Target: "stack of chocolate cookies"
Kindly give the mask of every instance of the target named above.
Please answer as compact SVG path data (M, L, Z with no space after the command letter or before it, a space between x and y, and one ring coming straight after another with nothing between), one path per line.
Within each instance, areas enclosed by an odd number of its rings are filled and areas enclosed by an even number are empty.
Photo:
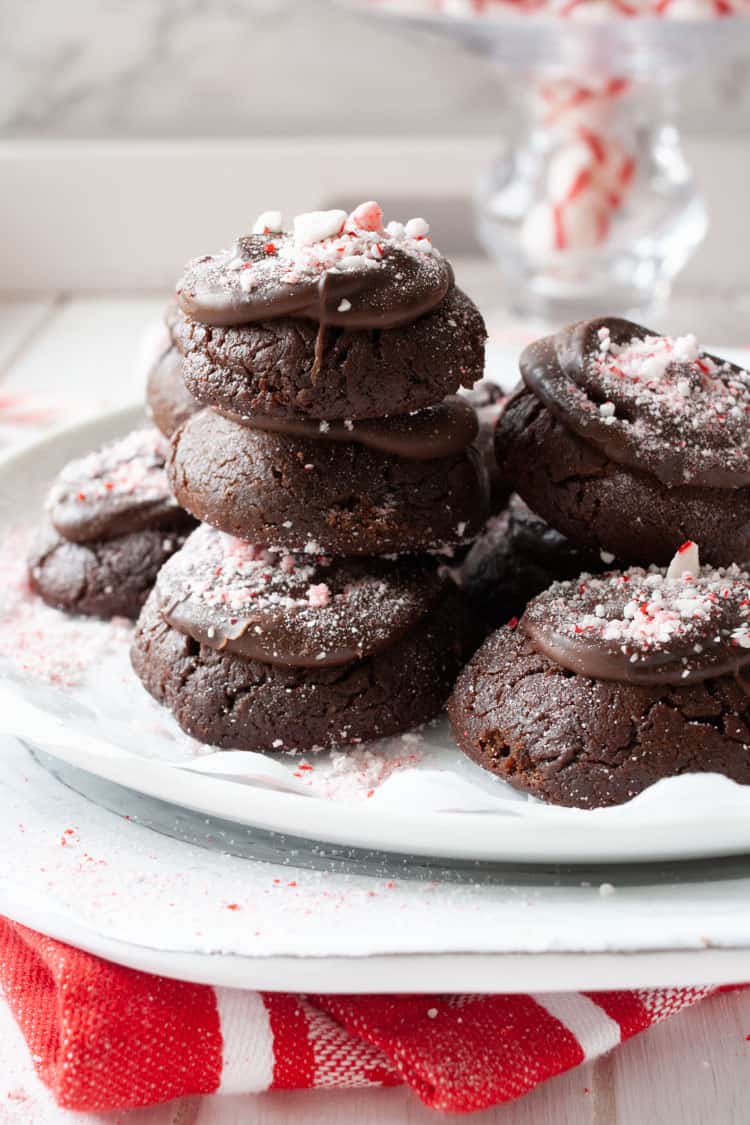
M204 524L162 570L139 621L132 653L134 668L151 694L171 709L186 731L217 746L252 750L303 749L349 743L410 729L440 711L468 649L470 631L442 561L477 535L488 514L488 483L474 408L454 393L482 377L486 329L476 307L455 285L450 264L433 248L424 220L385 224L378 204L367 202L352 212L314 212L296 217L292 232L284 232L279 213L269 212L228 251L191 261L181 281L169 323L175 350L167 349L149 380L149 400L156 423L173 434L167 474L178 502Z
M541 536L547 520L558 537L557 549L545 557L549 577L561 579L530 601L521 617L489 638L460 676L448 708L456 740L470 757L520 788L554 803L591 807L621 803L662 778L689 772L715 771L750 785L750 576L747 566L750 555L750 373L700 349L694 336L663 337L625 319L605 318L573 325L528 347L520 358L523 382L508 401L495 432L500 473L537 515ZM513 522L506 520L501 545L507 572ZM590 571L611 566L616 557L638 565L594 575ZM569 569L577 551L585 572L574 578ZM521 568L516 567L516 589L523 588Z

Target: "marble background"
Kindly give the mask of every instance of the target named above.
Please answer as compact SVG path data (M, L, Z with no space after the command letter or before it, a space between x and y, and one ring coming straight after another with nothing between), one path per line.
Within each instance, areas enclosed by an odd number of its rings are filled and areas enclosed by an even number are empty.
M61 138L284 135L345 132L406 134L467 131L483 133L504 127L508 96L490 64L439 39L366 18L323 0L0 0L0 136ZM683 120L692 131L739 133L750 128L750 23L741 30L749 42L743 57L719 73L708 59L705 72L689 84L682 111Z

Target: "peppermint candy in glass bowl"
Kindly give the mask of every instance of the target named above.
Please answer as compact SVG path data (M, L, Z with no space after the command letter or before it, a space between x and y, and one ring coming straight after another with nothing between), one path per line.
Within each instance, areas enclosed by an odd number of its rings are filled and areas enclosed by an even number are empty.
M360 0L356 7L418 27L440 30L490 57L514 78L510 85L518 105L518 127L476 185L476 219L482 243L502 268L514 312L559 322L588 317L604 308L641 316L652 314L667 300L674 279L706 233L708 218L671 117L680 81L714 63L729 60L749 28L750 0Z

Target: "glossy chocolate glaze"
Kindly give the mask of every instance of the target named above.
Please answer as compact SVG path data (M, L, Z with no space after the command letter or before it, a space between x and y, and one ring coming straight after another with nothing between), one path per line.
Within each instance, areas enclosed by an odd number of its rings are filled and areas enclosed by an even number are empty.
M373 420L319 422L313 419L287 416L240 416L224 410L217 412L246 427L290 436L342 443L355 443L401 458L424 461L447 457L462 452L476 439L479 428L476 412L469 402L459 396L448 396L442 402L414 413Z
M390 647L410 631L434 608L447 587L436 560L423 558L385 559L336 559L271 551L242 542L203 524L160 572L156 588L162 614L171 626L210 648L284 667L322 667L346 665Z
M696 581L655 582L666 573L656 568L646 571L636 568L599 577L584 575L573 581L556 583L530 603L518 625L541 654L577 675L627 684L681 686L727 675L737 676L750 665L750 576L737 567L716 570L704 567ZM642 626L645 635L633 637ZM665 601L655 602L662 595Z
M691 484L717 488L736 489L750 485L750 444L746 436L750 403L750 377L742 368L704 352L703 359L717 368L708 381L693 364L674 362L663 381L665 389L684 384L688 392L683 401L676 393L670 398L651 395L649 387L624 378L604 384L596 363L602 359L600 331L606 331L616 348L659 334L622 318L605 317L570 325L555 335L536 341L525 349L520 360L521 375L528 388L563 424L615 462L652 474L669 487ZM706 389L709 381L716 387L717 411L710 410L712 391Z
M240 238L231 249L190 262L176 289L179 307L191 318L208 325L225 327L283 317L299 317L325 325L367 330L385 329L409 323L435 308L443 299L454 281L450 263L435 253L412 253L384 241L382 260L369 260L360 268L342 270L330 269L315 272L291 269L280 256L289 246L292 236L287 235L251 235ZM240 283L245 269L252 270L258 281L250 289Z

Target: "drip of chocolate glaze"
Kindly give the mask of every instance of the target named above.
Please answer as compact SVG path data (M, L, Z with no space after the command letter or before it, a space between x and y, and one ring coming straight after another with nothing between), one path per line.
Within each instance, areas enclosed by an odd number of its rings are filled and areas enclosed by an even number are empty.
M448 396L440 403L412 414L396 415L387 418L349 422L333 421L329 423L299 417L243 416L224 411L218 413L246 427L294 437L343 443L357 443L387 454L410 460L430 460L449 457L460 453L473 443L478 433L477 413L467 400L460 396Z

